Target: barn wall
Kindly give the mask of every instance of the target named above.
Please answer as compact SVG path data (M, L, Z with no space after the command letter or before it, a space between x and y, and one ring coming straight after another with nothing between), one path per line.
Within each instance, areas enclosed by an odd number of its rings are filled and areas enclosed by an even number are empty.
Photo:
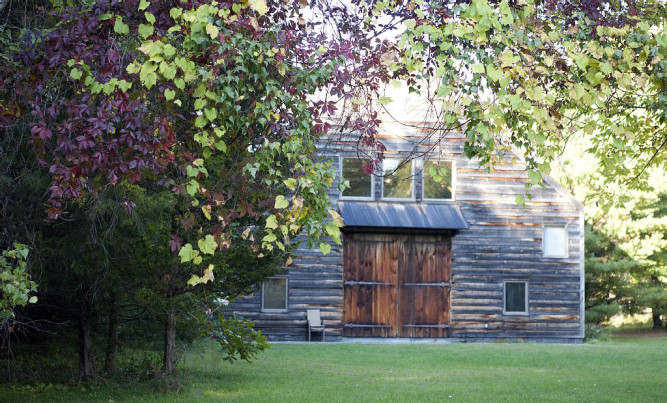
M454 237L452 246L453 262L452 328L454 337L493 337L582 338L581 309L583 298L581 257L583 253L583 219L578 208L552 187L532 190L533 198L524 208L516 205L513 198L522 191L527 180L521 172L523 166L516 164L505 165L490 174L485 174L472 164L459 159L458 173L457 202L470 226L469 230L462 230ZM529 298L529 316L503 315L503 283L507 280L528 280ZM542 228L544 224L567 225L569 258L542 258Z
M522 163L506 158L505 163L488 173L463 155L463 138L450 136L436 144L424 142L424 138L403 129L402 138L386 135L380 137L387 147L386 157L415 157L414 150L433 156L455 161L456 175L455 203L459 206L470 227L455 233L452 239L452 288L451 335L455 338L475 339L502 338L520 338L580 341L583 336L583 217L580 206L552 181L544 181L545 188L531 188L532 199L523 208L516 205L515 196L523 192L528 181ZM232 309L255 322L257 328L274 338L292 340L307 340L305 312L309 308L319 308L327 326L327 339L340 340L343 312L343 269L342 246L333 245L331 254L324 256L317 250L301 245L289 273L289 313L260 313L260 292L232 303ZM529 315L503 315L503 282L507 280L527 280L529 289ZM568 258L542 258L542 228L544 224L567 224L569 247ZM323 154L330 156L357 156L357 138L353 136L340 137L322 145ZM381 199L381 181L376 178L375 186L376 201ZM333 206L337 206L338 192L333 190L330 195ZM418 185L416 194L422 193Z
M261 312L261 289L251 295L238 299L231 304L229 310L253 321L256 329L260 330L267 335L270 340L304 341L308 339L306 315L306 309L320 309L326 328L326 341L341 340L343 308L343 247L328 239L320 240L331 245L331 252L323 256L318 247L310 248L302 237L288 271L288 312ZM333 206L337 206L338 196L337 186L333 186L329 194ZM320 333L313 335L313 340L320 340Z

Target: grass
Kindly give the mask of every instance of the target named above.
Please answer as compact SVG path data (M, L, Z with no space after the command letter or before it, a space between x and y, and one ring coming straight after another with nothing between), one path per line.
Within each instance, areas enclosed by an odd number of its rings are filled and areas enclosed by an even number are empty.
M274 345L253 364L223 362L215 344L208 344L185 357L180 364L178 381L168 378L135 383L129 386L108 382L95 385L55 386L44 385L22 386L0 385L0 401L26 402L35 401L62 402L83 401L203 401L281 402L288 401L472 401L538 401L651 402L667 400L667 378L664 365L667 358L667 337L653 338L624 338L605 343L580 345L508 344L428 344L410 345L288 344Z

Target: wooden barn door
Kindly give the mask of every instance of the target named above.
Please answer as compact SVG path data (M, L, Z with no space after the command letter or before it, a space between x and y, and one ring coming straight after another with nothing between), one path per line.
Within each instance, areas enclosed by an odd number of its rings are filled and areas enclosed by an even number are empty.
M350 234L345 236L344 253L344 335L352 337L393 337L397 335L396 307L397 289L396 284L398 265L398 252L399 244L395 238L389 236L376 234Z
M439 236L415 236L405 241L405 252L399 260L399 325L399 337L447 337L450 323L450 291L451 263L449 240Z
M374 234L352 234L345 234L344 257L344 336L353 337L447 337L450 309L450 238L446 236L425 236Z

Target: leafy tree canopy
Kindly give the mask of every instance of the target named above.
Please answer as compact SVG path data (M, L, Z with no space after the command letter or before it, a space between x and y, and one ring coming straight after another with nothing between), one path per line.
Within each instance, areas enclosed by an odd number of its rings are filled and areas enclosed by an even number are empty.
M517 147L528 164L528 175L534 184L541 184L541 173L548 173L552 162L572 137L581 134L592 138L588 152L595 156L602 168L603 182L620 184L623 189L647 187L647 167L661 165L665 160L667 105L666 79L667 67L667 36L664 23L664 5L647 1L641 8L637 5L616 6L611 2L550 2L474 0L470 2L415 2L414 17L404 21L405 28L396 45L396 53L383 58L393 71L406 73L409 84L417 91L421 79L437 80L430 97L439 110L437 136L452 131L464 130L467 138L466 152L468 156L481 158L482 163L491 167L499 162L503 153ZM520 203L525 199L520 195L516 197Z
M34 149L52 176L49 216L61 216L63 201L93 195L123 178L131 183L152 181L187 199L189 207L179 222L188 229L202 228L195 240L174 240L182 262L202 266L197 282L205 282L212 272L202 258L229 247L234 230L253 242L256 254L285 247L303 230L312 238L327 234L338 241L340 218L329 207L326 191L334 182L335 171L330 162L315 157L315 142L332 127L324 118L336 112L338 100L356 104L336 130L354 130L377 151L375 162L382 158L383 146L377 138L377 109L390 100L380 96L381 84L400 79L413 91L426 91L438 114L433 137L461 130L467 136L466 153L491 169L509 149L518 148L528 164L527 175L537 186L569 139L580 133L592 136L589 150L603 167L604 183L618 183L626 187L646 187L647 167L665 162L667 42L661 4L648 1L638 5L603 1L573 2L520 0L323 2L262 0L165 2L141 0L110 0L66 9L49 29L25 30L13 56L1 58L2 126L9 127L21 120L29 122ZM230 224L243 217L252 217L257 223L241 228Z

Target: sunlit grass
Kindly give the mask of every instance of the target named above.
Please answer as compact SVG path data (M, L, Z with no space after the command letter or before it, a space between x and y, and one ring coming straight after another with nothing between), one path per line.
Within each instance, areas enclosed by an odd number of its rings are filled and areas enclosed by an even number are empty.
M226 363L214 344L207 344L186 356L180 364L178 381L155 380L126 387L108 383L95 386L69 386L63 389L39 391L0 385L0 400L13 401L181 401L232 401L255 402L318 401L569 401L641 402L664 401L667 394L667 378L664 366L667 356L667 338L627 339L592 345L490 344L353 345L347 344L292 344L274 345L254 363Z

